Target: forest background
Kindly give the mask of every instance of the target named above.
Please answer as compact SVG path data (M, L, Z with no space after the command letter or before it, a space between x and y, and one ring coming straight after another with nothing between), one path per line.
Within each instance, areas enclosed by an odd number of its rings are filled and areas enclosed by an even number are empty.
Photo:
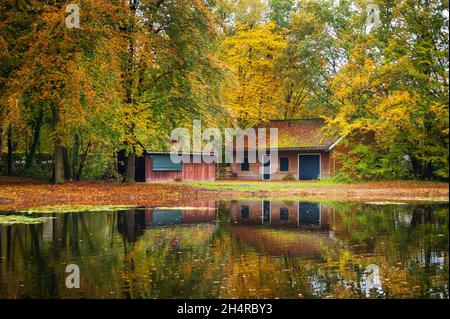
M171 130L177 127L190 127L193 119L201 119L207 127L250 127L266 125L270 119L323 118L327 124L325 133L345 137L349 152L343 155L343 168L336 178L343 180L448 180L449 118L448 56L449 4L447 0L301 0L84 0L70 1L2 0L0 8L0 175L26 176L61 183L67 180L119 180L117 154L121 151L127 153L129 168L144 150L166 150ZM68 4L76 4L80 9L80 28L67 28ZM129 170L123 180L132 183L135 175Z

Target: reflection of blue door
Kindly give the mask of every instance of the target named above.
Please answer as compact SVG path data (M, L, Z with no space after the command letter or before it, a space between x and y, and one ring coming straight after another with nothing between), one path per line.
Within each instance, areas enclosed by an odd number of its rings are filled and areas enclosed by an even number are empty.
M320 179L320 155L299 155L299 179L302 180L316 180Z
M315 225L319 226L320 224L320 208L318 203L299 203L299 224L302 225Z

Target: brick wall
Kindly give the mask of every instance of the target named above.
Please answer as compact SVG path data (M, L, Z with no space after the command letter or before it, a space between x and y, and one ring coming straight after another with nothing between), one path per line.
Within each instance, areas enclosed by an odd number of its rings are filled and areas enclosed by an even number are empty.
M279 151L279 159L286 156L289 160L289 171L285 172L280 172L280 160L276 163L272 163L271 168L271 180L282 180L286 176L290 174L296 179L298 180L298 162L299 154L321 154L321 179L334 175L334 157L328 152L323 151L319 152ZM244 180L262 180L262 165L259 163L255 163L249 164L249 171L241 171L241 164L237 163L233 163L231 166L232 177Z

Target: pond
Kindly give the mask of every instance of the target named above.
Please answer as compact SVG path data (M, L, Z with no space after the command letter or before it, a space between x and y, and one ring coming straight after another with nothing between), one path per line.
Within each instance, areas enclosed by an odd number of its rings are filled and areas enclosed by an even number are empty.
M179 207L140 207L132 209L70 213L46 213L37 216L43 219L34 224L0 225L0 298L448 298L449 261L448 222L448 208L446 204L349 203L341 202L327 203L267 201L252 201L201 202L185 203ZM77 265L80 275L80 288L69 289L66 284L68 265Z

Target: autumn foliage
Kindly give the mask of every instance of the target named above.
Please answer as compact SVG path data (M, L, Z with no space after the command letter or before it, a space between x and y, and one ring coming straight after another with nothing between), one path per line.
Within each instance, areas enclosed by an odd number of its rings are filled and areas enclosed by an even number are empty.
M335 1L251 0L126 0L76 1L81 13L79 29L65 26L67 1L3 0L0 7L0 152L2 156L2 174L46 177L57 183L84 178L97 179L105 175L117 175L117 152L127 155L125 181L134 182L135 159L145 150L167 150L171 129L178 127L189 127L193 119L201 119L210 127L247 127L264 125L271 119L288 119L321 117L327 120L326 132L331 136L346 136L348 153L342 156L343 166L340 178L348 180L448 179L448 105L448 1L432 0L418 3L412 0L390 1L347 0ZM43 155L50 155L52 168L44 167ZM379 22L376 27L368 28L374 13ZM380 10L367 12L374 6Z

